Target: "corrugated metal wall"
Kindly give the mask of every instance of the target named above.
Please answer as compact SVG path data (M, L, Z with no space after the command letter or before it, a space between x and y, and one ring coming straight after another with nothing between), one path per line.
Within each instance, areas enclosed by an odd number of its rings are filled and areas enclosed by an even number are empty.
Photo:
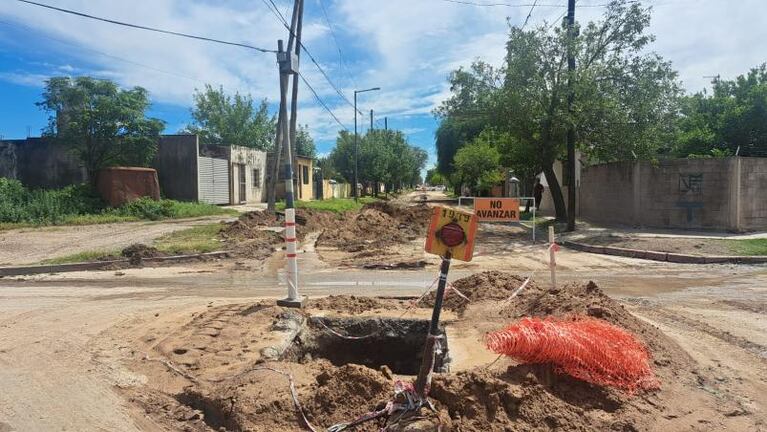
M199 201L212 204L229 204L230 198L229 162L225 159L202 157L198 157L198 167Z

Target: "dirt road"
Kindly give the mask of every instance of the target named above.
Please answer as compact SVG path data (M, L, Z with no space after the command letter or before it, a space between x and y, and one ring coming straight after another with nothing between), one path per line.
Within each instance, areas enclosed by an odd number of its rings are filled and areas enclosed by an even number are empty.
M76 226L62 226L19 229L0 231L0 266L7 266L38 263L43 260L65 256L85 251L102 251L109 252L120 249L135 243L148 243L165 234L198 225L229 219L221 216L213 216L191 219Z
M212 261L185 266L71 273L0 279L0 432L64 430L73 431L166 431L123 395L122 389L142 387L149 378L131 371L125 364L143 353L125 337L150 330L160 341L187 323L192 315L221 305L250 303L257 298L277 298L285 294L283 258L278 254L265 262L242 260ZM596 255L563 250L559 256L559 280L595 280L606 293L621 300L632 313L658 326L697 362L701 371L700 386L733 409L725 415L745 419L760 430L767 430L767 313L767 267L726 265L703 266L648 262L626 258ZM414 271L374 271L351 269L340 271L317 257L310 238L301 255L301 293L313 297L333 294L419 296L436 277L436 266ZM548 269L542 252L536 247L508 241L508 236L488 235L476 261L463 265L455 264L450 280L491 268L528 275L534 270L537 284L548 284ZM99 236L138 240L124 224L115 235L104 225ZM156 235L203 221L158 224ZM718 422L717 418L688 430L711 430ZM79 237L97 243L96 232ZM2 243L3 256L13 256ZM68 247L63 240L56 240L62 249ZM2 242L23 242L15 237Z

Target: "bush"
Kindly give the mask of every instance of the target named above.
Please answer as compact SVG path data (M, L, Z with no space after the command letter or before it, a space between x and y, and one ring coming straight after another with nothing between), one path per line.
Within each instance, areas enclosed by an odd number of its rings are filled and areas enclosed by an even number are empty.
M19 181L0 178L0 222L18 223L51 224L61 223L66 216L99 212L103 210L105 204L90 186L84 185L69 186L58 190L27 190Z
M0 223L45 225L68 224L107 223L142 219L155 220L170 218L182 218L231 213L232 211L208 204L194 203L184 203L172 200L155 201L146 197L126 204L118 208L109 208L92 187L86 184L69 186L59 190L27 190L19 181L0 178Z

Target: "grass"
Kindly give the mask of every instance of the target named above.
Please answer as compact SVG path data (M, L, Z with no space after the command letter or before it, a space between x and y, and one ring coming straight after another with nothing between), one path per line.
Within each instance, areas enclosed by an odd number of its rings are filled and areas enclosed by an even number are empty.
M209 224L201 225L167 234L159 238L154 242L154 246L161 252L171 255L176 255L202 253L212 252L222 250L223 243L219 239L219 233L223 227L220 223Z
M727 240L730 248L736 255L749 256L758 256L767 255L767 239L760 238L760 239Z
M107 256L119 256L120 251L112 251L110 252L101 250L99 251L91 250L93 251L84 251L73 254L55 258L48 259L41 261L41 264L56 265L63 264L78 263L96 261Z
M340 213L351 211L359 210L366 204L378 201L380 199L373 197L361 197L357 203L353 198L334 199L311 201L296 201L295 203L297 208L302 208ZM281 211L285 209L285 202L281 201L276 204L276 209Z

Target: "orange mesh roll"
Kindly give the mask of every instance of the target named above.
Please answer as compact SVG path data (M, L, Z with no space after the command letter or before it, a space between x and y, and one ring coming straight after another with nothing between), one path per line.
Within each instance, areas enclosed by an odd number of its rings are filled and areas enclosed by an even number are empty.
M557 370L587 382L603 386L611 386L631 392L641 389L658 389L660 385L649 365L649 353L642 343L629 333L604 321L588 317L577 317L573 319L556 319L524 318L500 331L489 333L486 337L487 348L499 354L504 354L524 363L552 363Z

